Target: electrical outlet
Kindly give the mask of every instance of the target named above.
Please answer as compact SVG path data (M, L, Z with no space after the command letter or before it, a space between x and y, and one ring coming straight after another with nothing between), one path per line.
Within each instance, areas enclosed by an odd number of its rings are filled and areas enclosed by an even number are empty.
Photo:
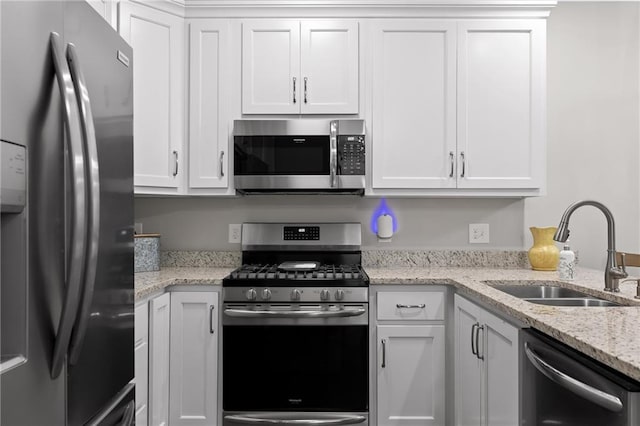
M136 222L135 224L134 222L134 230L135 234L142 234L143 232L143 224L141 223Z
M229 224L229 231L228 242L231 243L241 243L242 225L240 224Z
M489 243L490 239L489 224L483 223L479 223L477 224L469 224L469 243L473 244L478 243Z

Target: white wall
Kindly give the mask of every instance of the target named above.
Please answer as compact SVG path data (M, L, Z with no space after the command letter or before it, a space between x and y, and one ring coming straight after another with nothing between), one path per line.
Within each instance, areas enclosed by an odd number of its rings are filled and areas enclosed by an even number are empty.
M355 221L363 223L363 247L383 249L422 248L522 248L523 201L510 199L491 200L431 199L392 199L387 201L398 218L399 230L390 243L378 243L376 237L368 230L371 217L380 199L349 196L325 196L252 196L240 198L181 198L177 199L141 198L136 199L136 221L143 222L143 232L157 232L161 234L161 246L163 250L179 249L188 250L239 250L239 245L228 244L228 224L254 221L289 222ZM490 224L491 244L468 244L468 223L479 223Z
M582 199L592 199L600 201L610 208L615 217L618 250L640 253L640 176L638 171L640 164L639 60L640 42L640 3L601 2L575 3L559 3L552 12L548 22L548 189L546 197L534 198L525 200L524 219L525 228L532 226L556 226L566 207L573 202ZM597 268L604 268L606 253L606 222L602 213L592 207L585 207L575 212L570 223L572 248L580 250L581 265ZM525 246L532 244L529 232L525 229Z

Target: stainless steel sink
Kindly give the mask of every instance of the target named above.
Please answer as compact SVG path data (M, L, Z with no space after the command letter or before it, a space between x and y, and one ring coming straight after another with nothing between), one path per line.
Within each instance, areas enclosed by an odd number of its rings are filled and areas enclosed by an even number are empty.
M624 306L619 303L595 297L577 290L567 288L553 285L505 284L494 284L486 282L496 289L529 302L539 304L554 306L598 307L605 307Z
M494 285L493 287L516 297L528 299L532 298L539 299L548 299L586 297L590 297L588 294L575 290L557 286L547 285L504 285Z
M547 299L523 299L530 302L539 304L555 306L566 306L589 307L603 307L622 306L621 304L607 300L597 298L589 297L584 297L582 298L569 298Z

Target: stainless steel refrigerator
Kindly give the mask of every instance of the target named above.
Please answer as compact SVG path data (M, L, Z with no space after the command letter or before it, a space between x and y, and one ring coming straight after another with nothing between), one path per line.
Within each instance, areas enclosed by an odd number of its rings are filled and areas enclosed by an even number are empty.
M132 50L106 22L84 1L4 1L0 1L1 36L0 135L2 148L1 245L0 421L2 426L31 425L132 424L134 416L133 251L133 123Z

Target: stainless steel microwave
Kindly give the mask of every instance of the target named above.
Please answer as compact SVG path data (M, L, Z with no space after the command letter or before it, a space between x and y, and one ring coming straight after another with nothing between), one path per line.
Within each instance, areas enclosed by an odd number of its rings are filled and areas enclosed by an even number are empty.
M363 194L365 186L365 122L359 119L343 120L298 119L294 120L234 120L234 181L236 190L240 193L334 193Z

